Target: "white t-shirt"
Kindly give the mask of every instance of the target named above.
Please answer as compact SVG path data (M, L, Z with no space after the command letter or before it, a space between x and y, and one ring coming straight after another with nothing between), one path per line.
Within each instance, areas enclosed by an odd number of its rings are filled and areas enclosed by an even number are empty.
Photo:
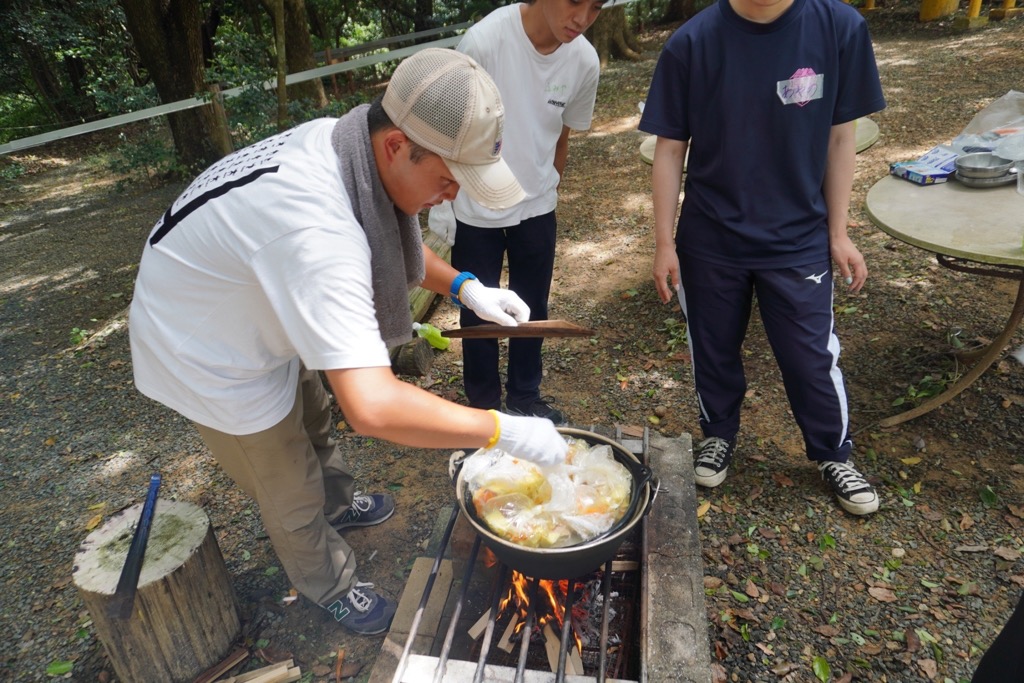
M527 198L510 209L496 211L487 209L472 201L465 192L460 192L454 200L455 215L461 221L479 227L505 227L515 225L526 219L551 212L556 208L559 176L553 164L556 144L565 125L574 130L587 130L591 124L600 70L599 58L593 46L582 36L560 46L550 55L539 54L527 35L521 17L521 4L514 4L496 9L468 30L457 49L471 56L489 73L499 88L505 110L502 155L527 194Z
M199 176L156 224L143 252L130 313L130 338L135 382L140 391L198 423L233 435L249 434L269 428L284 418L293 405L300 360L311 370L390 366L388 350L380 335L373 302L370 250L364 232L353 215L330 138L337 119L319 119L284 132L225 157Z

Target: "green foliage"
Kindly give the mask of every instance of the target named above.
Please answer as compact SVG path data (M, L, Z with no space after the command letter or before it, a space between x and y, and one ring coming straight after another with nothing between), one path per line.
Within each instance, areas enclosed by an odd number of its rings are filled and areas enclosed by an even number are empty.
M37 134L46 131L38 122L49 120L49 113L38 102L22 94L12 93L0 96L0 144L4 144L13 140Z
M944 376L925 375L919 382L908 386L905 396L898 397L892 402L892 406L899 406L909 401L910 403L915 404L939 394L946 388L946 386L955 380L955 375L948 373Z
M814 656L812 663L812 669L816 677L820 681L823 683L827 683L831 677L831 669L827 660L823 657L819 656Z
M26 171L25 167L21 164L16 162L6 163L8 162L0 162L0 179L7 180L13 180L23 175Z
M130 137L124 132L119 134L120 143L108 161L108 167L114 173L125 176L118 184L118 189L122 190L126 184L143 181L155 187L162 180L169 176L184 176L187 171L178 161L173 146L168 138L166 128L159 123L159 119L152 119L140 134L134 134Z
M686 323L673 318L668 318L663 321L662 326L657 329L668 334L669 338L667 345L670 352L674 352L677 346L685 346L687 343L687 328Z

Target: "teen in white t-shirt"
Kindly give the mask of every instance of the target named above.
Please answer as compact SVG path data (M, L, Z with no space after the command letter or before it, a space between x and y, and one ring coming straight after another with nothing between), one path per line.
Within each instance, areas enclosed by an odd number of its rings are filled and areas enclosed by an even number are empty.
M453 203L456 226L451 262L457 269L474 273L486 286L498 286L505 257L508 261L509 286L531 307L531 320L545 320L555 253L557 191L566 163L570 130L587 130L591 124L600 70L598 54L582 34L594 23L604 0L536 0L496 9L469 30L457 48L477 60L497 83L505 108L505 133L502 153L528 197L510 209L492 210L461 194ZM545 417L560 425L565 417L541 396L542 359L540 338L510 339L505 404L508 412ZM476 339L463 341L465 391L471 406L491 409L501 407L502 393L497 340ZM462 310L460 322L465 327L483 323L472 311Z

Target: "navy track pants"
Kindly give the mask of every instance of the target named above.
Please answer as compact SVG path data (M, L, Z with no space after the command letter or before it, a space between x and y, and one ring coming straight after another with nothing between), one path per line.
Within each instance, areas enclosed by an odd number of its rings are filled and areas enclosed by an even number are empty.
M848 406L842 374L838 367L839 343L833 329L831 262L827 260L806 266L776 269L749 269L715 264L679 254L681 273L680 302L686 319L703 436L734 440L739 429L741 406L747 386L742 361L741 349L749 321L755 293L766 334L780 369L791 408L804 439L808 460L847 462L853 447L848 435Z

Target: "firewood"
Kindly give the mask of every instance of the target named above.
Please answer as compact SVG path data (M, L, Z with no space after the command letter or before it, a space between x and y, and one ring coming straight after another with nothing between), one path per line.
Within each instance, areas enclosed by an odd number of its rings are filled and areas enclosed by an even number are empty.
M467 632L471 639L476 640L482 635L485 630L492 611L489 607L477 621L469 628Z
M249 651L245 648L237 648L220 662L204 672L193 681L193 683L210 683L219 679L222 675L242 662L249 657Z
M284 672L284 678L280 679L283 681L289 676L293 668L297 670L292 659L290 659L276 663L235 676L217 681L216 683L271 683L260 678L272 673ZM279 683L276 679L272 679L274 683Z
M513 646L511 642L511 639L514 634L519 618L518 612L512 614L512 616L498 644L498 647L508 653L511 653Z

